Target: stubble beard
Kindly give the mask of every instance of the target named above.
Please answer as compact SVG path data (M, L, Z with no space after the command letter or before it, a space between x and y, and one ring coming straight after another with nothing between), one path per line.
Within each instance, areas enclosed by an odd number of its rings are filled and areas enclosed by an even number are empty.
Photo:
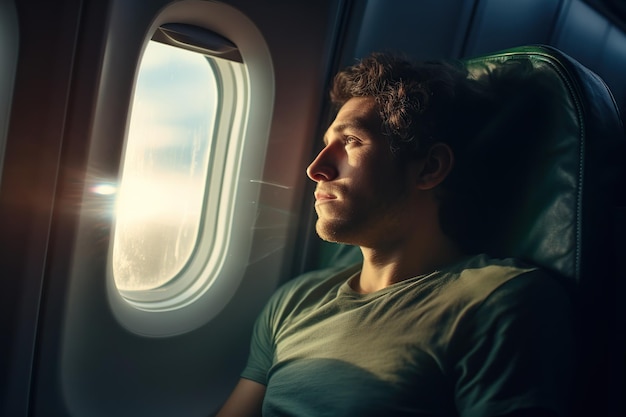
M380 199L360 198L350 194L346 188L336 188L331 191L353 202L350 207L344 207L344 212L318 212L318 219L316 223L316 232L321 239L329 242L346 244L364 247L372 247L382 244L403 228L402 220L411 209L408 204L408 183L397 183L392 187L388 184L379 184L378 188L388 190Z
M356 212L352 209L343 213L318 213L318 218L316 222L316 231L319 237L324 240L329 242L355 245L359 245L359 237L367 226L368 222L361 213Z
M354 244L349 237L353 233L349 233L350 227L348 221L341 221L331 222L318 218L316 225L316 232L321 239L328 242L337 243Z
M360 212L356 213L353 211L345 215L340 218L328 219L319 216L316 225L316 231L319 237L327 242L347 244L364 247L373 247L381 244L385 242L395 230L402 227L399 223L402 211L399 209L399 205L381 205L373 209L369 207L366 213Z

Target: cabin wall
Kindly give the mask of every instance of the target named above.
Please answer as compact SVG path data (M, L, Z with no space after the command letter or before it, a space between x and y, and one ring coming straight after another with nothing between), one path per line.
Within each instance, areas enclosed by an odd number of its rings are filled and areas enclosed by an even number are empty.
M582 0L513 0L504 2L497 0L450 0L434 2L408 2L401 0L369 0L364 7L359 1L356 9L363 8L350 23L351 34L344 48L341 63L346 65L372 51L401 51L417 59L466 58L513 47L531 44L545 44L554 46L576 59L600 75L612 90L621 109L626 106L626 78L622 74L626 73L626 34L621 26L601 14Z

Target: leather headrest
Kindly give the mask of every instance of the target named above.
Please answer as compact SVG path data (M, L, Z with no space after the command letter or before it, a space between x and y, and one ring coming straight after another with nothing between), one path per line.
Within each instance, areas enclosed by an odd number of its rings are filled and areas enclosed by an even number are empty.
M499 107L465 157L473 172L473 185L468 189L482 213L479 229L472 233L486 251L495 256L512 256L527 260L568 277L579 280L583 271L602 265L603 249L597 244L612 238L610 227L611 210L623 193L624 135L618 111L610 91L599 77L566 55L549 46L532 46L512 49L464 61L473 78L482 79L487 76L498 93Z

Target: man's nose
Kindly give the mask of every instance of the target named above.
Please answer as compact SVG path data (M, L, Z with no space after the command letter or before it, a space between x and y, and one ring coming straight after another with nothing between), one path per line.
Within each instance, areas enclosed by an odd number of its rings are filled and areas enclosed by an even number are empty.
M317 156L309 166L306 171L307 174L310 179L316 182L333 180L338 174L335 158L333 155L333 150L331 146L327 146L321 150Z

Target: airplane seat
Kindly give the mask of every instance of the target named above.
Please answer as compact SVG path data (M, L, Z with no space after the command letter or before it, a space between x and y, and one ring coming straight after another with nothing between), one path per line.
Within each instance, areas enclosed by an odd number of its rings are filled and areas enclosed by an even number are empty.
M467 199L476 208L467 212L475 218L465 227L476 250L500 257L517 257L553 272L565 282L575 294L579 343L579 364L574 415L589 416L624 415L624 355L626 351L623 300L626 275L623 258L625 228L626 160L624 127L611 92L598 76L567 55L552 47L538 45L520 47L465 60L466 66L474 78L489 77L503 99L476 143L468 147L464 159L469 165L461 168L472 171L473 180L465 192Z

